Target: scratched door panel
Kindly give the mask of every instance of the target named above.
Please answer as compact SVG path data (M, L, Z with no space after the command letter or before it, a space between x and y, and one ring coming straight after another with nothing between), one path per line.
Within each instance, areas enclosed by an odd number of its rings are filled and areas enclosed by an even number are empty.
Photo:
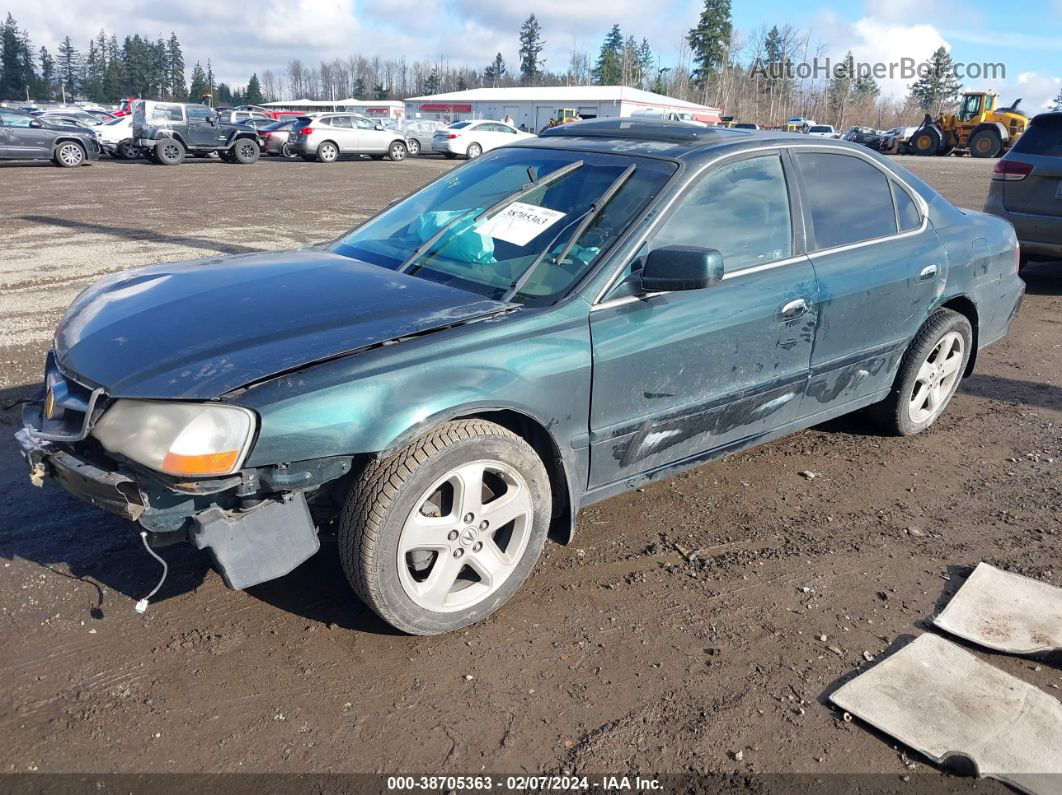
M806 259L758 272L736 275L706 289L668 293L595 310L591 314L594 374L591 408L591 488L687 459L761 434L796 419L807 380L817 315L817 293L813 269ZM780 308L797 299L805 299L809 311L794 320L780 318Z

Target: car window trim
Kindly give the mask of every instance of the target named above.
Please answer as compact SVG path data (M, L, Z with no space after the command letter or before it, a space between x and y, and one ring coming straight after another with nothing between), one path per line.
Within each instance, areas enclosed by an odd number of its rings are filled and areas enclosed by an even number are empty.
M863 159L879 170L888 178L895 179L914 198L921 213L922 223L918 229L830 249L811 250L805 233L803 253L787 260L782 260L756 267L756 272L790 264L808 259L812 253L820 255L856 248L893 239L898 239L923 233L928 226L928 202L902 178L876 161L870 154L838 146L825 145L815 142L803 143L783 142L732 152L722 153L702 164L688 179L682 189L669 199L646 230L631 247L632 255L622 258L593 300L590 311L612 306L661 294L653 293L603 300L626 268L635 258L666 217L670 215L671 208L693 183L708 169L725 160L757 152L781 150L790 154L797 150L842 154ZM790 162L793 172L796 176L802 206L805 190L795 163ZM733 272L733 278L751 273L752 269ZM802 212L802 223L806 227L806 212ZM725 272L722 279L726 280L728 276Z

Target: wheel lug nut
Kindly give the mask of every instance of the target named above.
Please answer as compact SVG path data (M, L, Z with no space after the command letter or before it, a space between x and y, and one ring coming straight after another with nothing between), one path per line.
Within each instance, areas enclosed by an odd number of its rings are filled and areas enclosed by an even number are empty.
M473 548L472 548L474 552L478 552L482 550L483 546L483 542L476 542L473 546Z
M451 530L448 534L448 540L453 541L457 539L458 538L458 534L457 530Z
M471 523L474 519L474 515L471 513L469 513L464 516L464 521L467 525L467 523Z
M487 529L489 525L488 521L484 520L479 523L479 529L481 530L485 530Z
M463 548L459 548L454 550L453 555L454 558L460 558L463 556L464 552Z

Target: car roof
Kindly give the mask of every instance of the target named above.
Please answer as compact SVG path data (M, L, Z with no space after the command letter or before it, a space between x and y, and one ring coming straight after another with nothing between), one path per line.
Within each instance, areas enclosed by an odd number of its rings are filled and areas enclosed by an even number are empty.
M754 149L769 144L808 143L809 137L800 133L718 127L707 127L681 122L634 118L605 118L570 123L545 130L539 137L513 142L515 146L577 149L621 154L655 156L669 159L696 160L715 155L724 149ZM817 146L859 151L864 147L829 138L810 139Z

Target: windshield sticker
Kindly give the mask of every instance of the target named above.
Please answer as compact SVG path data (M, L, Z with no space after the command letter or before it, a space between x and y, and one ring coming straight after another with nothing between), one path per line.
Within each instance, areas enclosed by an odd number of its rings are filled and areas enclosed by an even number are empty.
M504 210L482 225L479 231L488 234L493 238L523 247L538 235L565 217L565 213L550 209L520 202L513 202Z

